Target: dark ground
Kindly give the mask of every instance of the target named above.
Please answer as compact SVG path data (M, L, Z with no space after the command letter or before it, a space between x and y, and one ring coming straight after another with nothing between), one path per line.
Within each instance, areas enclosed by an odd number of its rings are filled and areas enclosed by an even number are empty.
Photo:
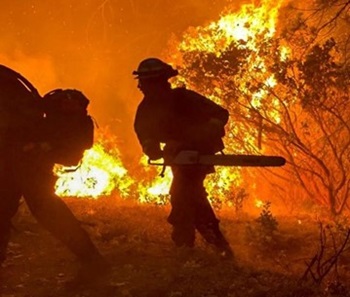
M338 258L337 267L333 266L323 279L317 285L308 272L308 278L303 276L311 260L320 248L320 232L318 224L315 220L305 217L276 217L278 228L274 233L270 234L256 222L254 217L242 216L238 219L232 210L222 210L217 212L221 222L221 227L235 251L235 261L225 261L198 237L192 255L175 248L170 239L170 227L166 222L168 206L141 205L134 202L108 197L97 200L64 199L74 212L113 267L112 272L101 282L87 284L83 287L67 287L67 282L73 278L78 268L73 255L47 232L41 228L31 216L24 205L14 221L15 230L9 249L8 259L0 271L1 278L0 297L59 297L63 296L140 297L251 297L267 297L350 296L346 291L350 286L350 255L348 245ZM311 268L315 278L322 274L322 265L328 258L321 255ZM330 284L335 284L335 276L339 283L331 290ZM334 243L333 247L340 247L340 243ZM334 252L324 246L324 251ZM315 269L317 262L320 270Z

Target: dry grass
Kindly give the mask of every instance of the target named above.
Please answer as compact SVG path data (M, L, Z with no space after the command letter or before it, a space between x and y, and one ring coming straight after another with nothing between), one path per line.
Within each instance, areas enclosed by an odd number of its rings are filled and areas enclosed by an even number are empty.
M319 232L318 223L306 217L277 217L278 229L270 234L265 233L264 229L255 221L256 217L242 216L238 217L228 208L216 213L221 220L221 227L235 251L236 262L224 261L198 236L193 254L187 255L174 247L170 239L170 227L166 222L169 206L142 205L130 200L123 200L113 197L105 197L97 200L64 199L76 215L102 252L113 265L113 272L104 283L97 286L90 286L77 291L66 291L65 282L73 277L77 267L73 257L69 251L38 225L28 212L24 204L15 221L16 229L9 251L9 256L2 271L2 297L25 297L91 296L112 297L118 296L153 297L183 296L204 297L225 296L229 297L270 296L283 297L294 296L347 296L343 293L330 295L328 282L333 281L333 271L319 286L308 277L309 281L299 282L307 267L306 263L314 256L319 246ZM350 288L349 277L349 252L347 249L339 260L338 275L342 285Z

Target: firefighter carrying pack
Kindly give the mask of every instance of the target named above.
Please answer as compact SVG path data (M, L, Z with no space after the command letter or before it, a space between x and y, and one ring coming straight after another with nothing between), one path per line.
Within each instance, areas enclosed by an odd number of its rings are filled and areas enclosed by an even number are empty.
M88 114L87 108L89 104L89 99L80 91L73 89L56 89L43 96L43 104L45 128L46 134L45 138L52 149L50 152L53 162L66 166L77 166L83 157L84 151L92 147L94 138L94 123L92 119Z
M25 78L17 72L3 65L0 65L0 149L8 149L12 150L15 147L28 154L39 154L47 156L48 161L68 166L74 166L78 165L82 158L85 150L91 148L93 144L94 125L92 120L87 111L89 101L83 93L77 90L71 89L58 89L51 91L42 97L34 86Z

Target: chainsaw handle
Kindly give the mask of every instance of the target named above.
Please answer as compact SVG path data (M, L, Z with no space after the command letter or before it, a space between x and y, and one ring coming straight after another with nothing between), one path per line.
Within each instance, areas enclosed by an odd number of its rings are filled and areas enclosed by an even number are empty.
M199 153L196 151L180 151L171 162L168 162L164 161L164 157L162 163L156 161L152 161L149 157L148 160L148 165L164 166L179 165L183 166L192 165L198 165L199 157Z
M165 166L166 164L164 162L162 163L155 161L150 160L152 159L148 159L148 164L150 165L161 166Z
M163 162L164 163L154 162L150 159L148 159L148 163L149 165L162 166L162 170L160 174L159 175L159 176L164 177L164 175L166 168L166 164Z

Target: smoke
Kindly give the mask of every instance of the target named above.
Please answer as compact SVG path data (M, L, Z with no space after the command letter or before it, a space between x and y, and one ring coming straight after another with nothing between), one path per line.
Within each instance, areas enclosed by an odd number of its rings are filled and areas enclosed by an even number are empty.
M110 125L128 149L135 146L136 142L132 126L136 107L141 98L131 73L142 59L153 56L161 56L172 34L180 34L190 26L197 26L216 18L229 1L221 0L181 0L177 1L163 0L156 1L132 0L92 0L88 1L76 0L50 0L46 1L36 0L21 1L3 0L0 15L0 32L2 37L0 43L0 63L10 67L19 72L35 85L41 95L55 88L72 88L79 89L91 99L90 112L101 126Z

